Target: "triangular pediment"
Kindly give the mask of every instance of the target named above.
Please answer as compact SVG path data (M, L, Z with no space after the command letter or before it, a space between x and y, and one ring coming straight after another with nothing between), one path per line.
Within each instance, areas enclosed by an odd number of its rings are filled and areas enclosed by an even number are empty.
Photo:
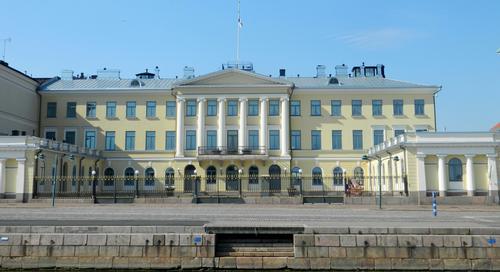
M208 74L191 79L186 80L179 82L178 86L222 86L226 85L235 86L246 86L263 85L267 85L286 86L291 84L286 81L264 76L251 72L244 71L235 69L227 69L216 72Z

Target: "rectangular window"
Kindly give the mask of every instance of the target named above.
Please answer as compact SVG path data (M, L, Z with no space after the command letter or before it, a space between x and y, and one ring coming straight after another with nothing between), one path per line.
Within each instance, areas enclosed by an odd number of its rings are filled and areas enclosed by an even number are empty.
M291 100L290 103L290 115L293 116L300 116L301 114L301 101L299 100Z
M254 99L252 100L248 100L248 116L258 116L259 114L259 100Z
M146 106L146 117L148 118L152 118L156 117L156 101L147 101Z
M238 150L238 130L227 130L227 142L226 140L228 151L233 151L233 152Z
M362 100L352 100L352 116L361 116L362 114Z
M76 102L67 102L67 112L66 117L69 118L76 118Z
M194 99L188 99L190 100L186 100L186 116L190 117L195 116L196 116L197 112L197 104L196 106L197 101Z
M185 149L188 150L196 150L196 130L186 130L186 142Z
M215 130L207 130L206 136L207 134L206 140L206 144L207 148L211 149L215 149L217 146L217 131Z
M375 116L382 116L382 100L372 100L372 115Z
M383 142L384 140L384 130L378 130L378 129L373 131L373 137L374 145L377 145Z
M165 149L168 150L175 150L176 148L176 132L174 131L166 131L166 138Z
M114 101L110 101L106 102L106 117L109 118L115 118L116 116L116 102Z
M45 138L51 140L56 140L56 132L54 131L46 131L45 134Z
M301 131L299 130L292 130L291 133L291 149L294 150L300 150L301 148Z
M115 132L113 131L107 131L105 134L105 150L110 151L115 150Z
M248 144L250 149L255 150L259 148L259 131L257 130L249 130L248 133Z
M319 100L311 100L311 116L321 116L321 101Z
M415 115L423 115L425 114L424 107L425 103L424 99L415 99L414 103L415 105Z
M362 150L363 148L363 134L362 130L353 130L353 149L356 150Z
M227 116L237 116L238 114L238 101L236 100L228 100L227 103Z
M312 130L311 133L311 149L314 150L320 150L321 148L321 131L319 130Z
M176 115L176 101L167 101L166 104L166 117L175 117Z
M96 132L94 131L86 131L85 134L85 147L88 148L95 149L96 145Z
M393 99L393 114L396 116L402 116L403 114L403 100L399 99L395 99L394 101Z
M48 102L47 105L47 118L56 118L57 108L57 103L55 102Z
M272 150L279 150L280 148L280 131L278 130L269 130L269 149Z
M74 131L65 131L65 137L64 142L69 144L73 144L73 146L76 142L76 132Z
M341 150L342 148L342 131L340 130L332 130L332 149L337 150Z
M135 131L126 131L125 148L125 150L130 150L128 151L135 150Z
M136 116L136 102L134 101L130 101L126 102L126 117L129 118L135 118Z
M86 117L89 118L96 118L96 102L87 102L86 113Z
M145 150L155 150L155 131L146 131L146 137Z
M217 114L217 100L213 99L209 99L208 101L207 99L207 116L216 116Z
M341 100L331 100L331 115L336 117L340 117L342 115L341 110L341 104L342 106Z
M394 137L396 137L405 133L405 130L403 129L395 129L394 132Z
M280 101L275 99L271 100L269 100L269 116L279 116L279 114L280 104L279 106Z

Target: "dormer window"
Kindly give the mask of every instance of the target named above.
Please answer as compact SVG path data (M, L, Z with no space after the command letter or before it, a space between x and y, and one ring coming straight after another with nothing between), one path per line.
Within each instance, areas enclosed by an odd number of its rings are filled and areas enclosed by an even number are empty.
M153 73L148 72L148 69L145 70L147 71L140 73L136 74L136 78L139 79L153 79L155 78L155 74Z
M375 67L365 67L365 76L368 77L375 77L377 74L377 68Z
M353 71L354 75L354 77L358 77L362 76L361 69L360 67L354 67L352 71Z

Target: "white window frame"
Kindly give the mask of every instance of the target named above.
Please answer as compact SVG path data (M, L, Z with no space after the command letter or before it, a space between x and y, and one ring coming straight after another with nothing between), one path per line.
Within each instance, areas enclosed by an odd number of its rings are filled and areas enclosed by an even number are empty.
M87 148L85 144L86 140L86 135L88 131L92 131L95 132L95 149L99 148L98 147L98 138L97 129L93 128L85 128L84 130L84 134L82 146L86 148Z

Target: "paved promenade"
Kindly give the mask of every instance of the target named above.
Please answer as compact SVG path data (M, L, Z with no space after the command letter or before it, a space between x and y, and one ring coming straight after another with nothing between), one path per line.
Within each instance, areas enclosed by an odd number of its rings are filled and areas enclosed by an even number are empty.
M440 206L437 218L433 216L430 207L404 206L387 206L381 210L371 206L315 205L244 205L216 204L194 205L189 204L177 205L167 204L157 205L135 204L102 205L76 204L60 204L53 208L45 204L0 204L0 225L155 225L178 226L200 226L204 224L217 225L268 226L292 226L303 225L311 227L424 227L500 227L500 206L464 206L458 207Z

